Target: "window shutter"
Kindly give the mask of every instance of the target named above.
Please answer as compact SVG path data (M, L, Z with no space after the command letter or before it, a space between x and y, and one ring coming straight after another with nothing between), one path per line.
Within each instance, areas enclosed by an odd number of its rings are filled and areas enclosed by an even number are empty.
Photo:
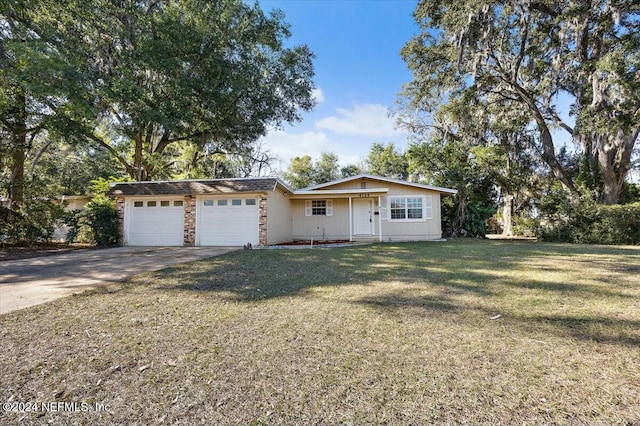
M379 209L380 215L382 220L388 220L388 218L387 197L381 197L380 205Z
M333 205L332 200L327 200L326 203L326 215L329 216L333 216Z
M305 200L305 216L312 216L312 201L310 200Z
M433 219L432 195L428 195L424 197L424 201L425 207L424 206L425 216L424 214L425 219Z

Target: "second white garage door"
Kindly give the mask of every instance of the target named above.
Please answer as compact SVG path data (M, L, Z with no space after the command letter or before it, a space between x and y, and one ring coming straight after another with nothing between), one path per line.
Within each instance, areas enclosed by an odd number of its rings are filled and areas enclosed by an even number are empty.
M259 210L257 198L239 198L198 198L198 209L196 214L197 222L196 228L197 240L197 245L204 246L241 246L246 244L259 245Z

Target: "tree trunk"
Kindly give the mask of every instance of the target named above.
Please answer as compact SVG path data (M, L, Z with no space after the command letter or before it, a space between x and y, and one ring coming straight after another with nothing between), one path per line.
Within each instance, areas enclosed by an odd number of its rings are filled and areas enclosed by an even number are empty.
M131 176L137 181L141 181L146 180L146 173L144 169L144 165L142 163L142 159L143 143L142 136L141 132L137 132L134 141L135 145L134 148L133 165L133 169L135 172L135 176Z
M538 127L543 152L541 153L543 161L550 167L554 175L561 183L568 196L575 199L578 197L578 192L571 178L560 163L555 153L555 148L552 135L549 129L546 119L538 107L532 95L515 81L517 80L507 81L514 90L516 94L527 107Z
M609 134L605 135L601 134L581 135L579 138L586 153L590 154L592 163L596 163L599 170L599 176L602 181L602 195L601 202L607 205L619 204L626 178L631 168L631 158L634 146L640 133L640 126L630 135L625 135L620 131L613 135Z
M513 236L512 223L512 213L513 195L508 194L504 196L503 219L503 229L502 236Z
M18 210L24 202L24 174L27 143L26 110L26 97L23 93L16 96L16 103L19 109L16 115L16 124L13 129L13 142L11 146L11 154L9 198L9 205L12 210Z
M464 225L466 221L467 212L466 199L466 195L462 186L458 186L458 191L457 195L458 199L458 207L457 211L456 218L453 225L452 237L458 237L465 234Z
M11 160L12 160L10 169L11 173L10 181L9 202L10 208L13 210L18 210L23 203L24 199L24 169L26 153L26 132L22 132L16 136L11 151Z

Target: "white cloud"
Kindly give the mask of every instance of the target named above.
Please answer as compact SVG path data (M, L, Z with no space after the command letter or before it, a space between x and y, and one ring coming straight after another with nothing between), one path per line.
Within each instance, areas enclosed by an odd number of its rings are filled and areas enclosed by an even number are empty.
M323 92L321 88L316 88L312 90L312 96L318 105L319 104L324 103L325 99Z
M300 156L309 155L313 158L318 153L324 151L330 151L330 145L329 140L324 132L305 132L297 134L293 133L288 133L281 130L277 130L268 133L263 139L265 146L273 153L277 155L283 165L287 165L293 157Z
M356 104L352 109L336 108L336 116L326 117L315 122L315 127L320 130L327 130L340 135L345 135L361 137L388 138L394 138L401 137L402 133L395 129L395 118L389 117L387 107L380 104Z
M394 142L398 148L402 149L406 134L394 128L395 118L387 116L387 108L380 104L369 104L364 103L355 105L350 109L337 107L335 115L326 117L315 121L312 127L303 123L295 127L286 130L272 130L263 139L264 146L277 156L279 161L273 165L275 169L286 170L292 158L308 155L315 160L319 159L322 152L331 152L337 154L341 165L354 164L360 164L369 152L372 143L377 142L383 143ZM319 103L325 99L320 89L315 89L314 95Z

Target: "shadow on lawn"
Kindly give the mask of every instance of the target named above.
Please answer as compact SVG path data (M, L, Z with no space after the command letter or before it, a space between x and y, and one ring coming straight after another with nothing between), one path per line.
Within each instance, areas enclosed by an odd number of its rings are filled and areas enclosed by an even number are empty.
M461 312L473 312L488 317L498 312L507 312L510 301L506 298L529 294L539 298L563 299L567 297L584 305L597 298L625 300L634 296L615 287L621 273L628 278L627 269L634 270L638 265L638 250L621 248L601 248L534 243L490 242L464 242L385 244L337 249L293 250L259 250L231 253L224 256L167 269L158 275L158 284L153 287L163 290L212 293L240 302L258 302L278 298L303 296L313 289L350 286L372 287L371 295L361 297L346 293L346 297L359 297L355 302L369 306L391 315L404 314L453 314L452 321L459 320L455 315ZM541 327L554 335L625 345L640 345L638 321L606 318L527 314L526 307L504 317L523 332ZM600 275L595 283L554 282L545 274L567 270L566 259L579 258L580 254L597 256L599 268L615 265ZM398 291L386 289L380 294L379 287L387 283L396 283L399 287ZM542 275L529 274L532 269L545 271ZM584 270L571 271L577 280Z
M634 297L617 288L620 275L629 276L629 271L640 267L640 250L607 248L607 252L619 261L615 263L600 262L598 268L611 267L607 273L597 279L601 284L558 282L535 278L529 272L562 272L565 263L541 265L540 257L572 256L593 251L593 247L532 243L522 243L515 251L512 242L483 242L470 244L465 243L425 243L379 244L363 247L304 250L260 250L236 252L207 260L180 265L157 272L158 282L163 283L167 277L172 284L161 284L156 287L168 290L186 290L202 292L229 292L238 300L253 301L302 295L312 288L355 285L374 285L381 282L396 282L442 288L446 293L490 296L515 288L552 293L567 293L589 296L626 298ZM504 272L517 270L517 278Z

